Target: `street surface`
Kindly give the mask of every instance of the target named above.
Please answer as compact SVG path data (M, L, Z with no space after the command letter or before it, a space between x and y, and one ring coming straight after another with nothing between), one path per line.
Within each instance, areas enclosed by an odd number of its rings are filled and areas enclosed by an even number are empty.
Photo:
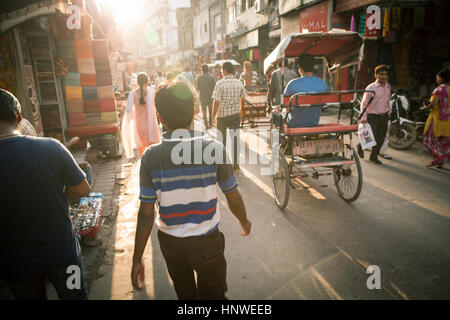
M450 171L425 168L430 158L418 143L412 150L400 151L389 149L393 161L384 160L381 166L368 161L368 151L362 161L364 183L361 195L357 201L348 204L340 198L330 176L317 180L304 178L303 183L311 186L327 184L326 188L291 191L288 207L283 211L278 209L273 197L271 176L261 176L258 165L242 165L238 180L249 218L253 224L251 235L242 238L239 224L227 207L225 197L219 192L221 219L220 230L225 234L228 290L227 295L230 299L448 299L450 295L450 202L448 193L450 189ZM139 179L139 162L135 162L125 190L121 195L116 225L113 229L105 259L90 287L89 299L177 299L158 244L155 225L145 253L146 278L144 291L132 289L130 275L138 207ZM366 282L369 276L365 269L370 265L378 265L381 271L381 289L368 290Z

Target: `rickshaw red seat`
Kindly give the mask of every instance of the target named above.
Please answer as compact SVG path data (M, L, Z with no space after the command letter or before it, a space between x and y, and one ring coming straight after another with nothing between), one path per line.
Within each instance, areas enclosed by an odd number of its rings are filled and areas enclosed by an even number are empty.
M325 124L321 124L317 126L311 127L294 128L290 128L285 124L285 133L289 135L313 134L341 133L345 133L358 131L358 125L346 125L335 123L329 123Z
M317 105L329 103L347 103L353 101L353 93L337 94L339 93L333 94L326 94L321 95L310 95L298 96L293 99L292 106L299 105ZM288 107L291 96L284 96L283 100L283 104ZM341 98L339 102L339 97Z
M77 126L72 126L66 129L66 135L71 137L76 136L85 136L103 134L116 133L118 130L118 123L115 122L111 123L104 123L92 124Z

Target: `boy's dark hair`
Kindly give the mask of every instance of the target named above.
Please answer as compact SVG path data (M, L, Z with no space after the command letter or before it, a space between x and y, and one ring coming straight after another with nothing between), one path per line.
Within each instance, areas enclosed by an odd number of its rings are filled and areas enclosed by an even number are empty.
M6 90L2 89L0 89L0 121L2 121L13 122L17 120L18 115L21 111L21 107L19 102L15 96L13 94Z
M228 74L233 74L234 70L234 69L233 65L229 62L225 62L222 67Z
M384 65L379 65L376 67L375 68L375 74L377 74L383 71L389 72L390 70L389 66L382 64Z
M313 72L314 68L314 56L313 56L309 54L303 54L299 56L299 62L298 60L299 67L301 67L304 72Z
M192 121L194 113L194 101L192 93L186 84L180 81L173 83L169 83L159 86L155 94L155 105L158 113L169 130L174 130L188 127Z
M204 64L200 67L202 68L202 72L205 74L209 73L208 72L208 65L206 64Z
M441 79L445 82L443 83L447 83L450 82L450 70L448 69L442 69L438 74Z

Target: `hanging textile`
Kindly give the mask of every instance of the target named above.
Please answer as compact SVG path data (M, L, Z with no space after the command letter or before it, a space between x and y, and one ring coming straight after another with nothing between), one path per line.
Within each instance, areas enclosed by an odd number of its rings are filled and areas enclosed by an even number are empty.
M366 17L366 14L364 13L363 12L360 16L359 23L359 27L358 32L363 38L365 34Z
M254 60L259 60L260 58L260 51L259 49L255 49L254 52Z
M390 23L389 18L390 10L387 8L385 8L384 16L383 31L383 37L386 37L388 31L389 32L390 30Z
M391 30L399 30L401 25L401 9L402 8L396 7L392 9L391 24Z
M356 32L356 24L354 15L352 15L350 25L350 31L355 32Z

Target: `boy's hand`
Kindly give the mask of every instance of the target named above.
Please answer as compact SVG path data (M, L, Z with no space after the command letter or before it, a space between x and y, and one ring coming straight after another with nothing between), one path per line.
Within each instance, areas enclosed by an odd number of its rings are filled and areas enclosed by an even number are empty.
M138 263L133 263L131 277L133 286L139 290L142 290L143 285L145 278L145 270L143 262L142 261Z
M250 234L252 224L250 220L246 219L248 220L243 224L244 223L240 223L242 227L243 230L241 234L242 236L246 236Z

